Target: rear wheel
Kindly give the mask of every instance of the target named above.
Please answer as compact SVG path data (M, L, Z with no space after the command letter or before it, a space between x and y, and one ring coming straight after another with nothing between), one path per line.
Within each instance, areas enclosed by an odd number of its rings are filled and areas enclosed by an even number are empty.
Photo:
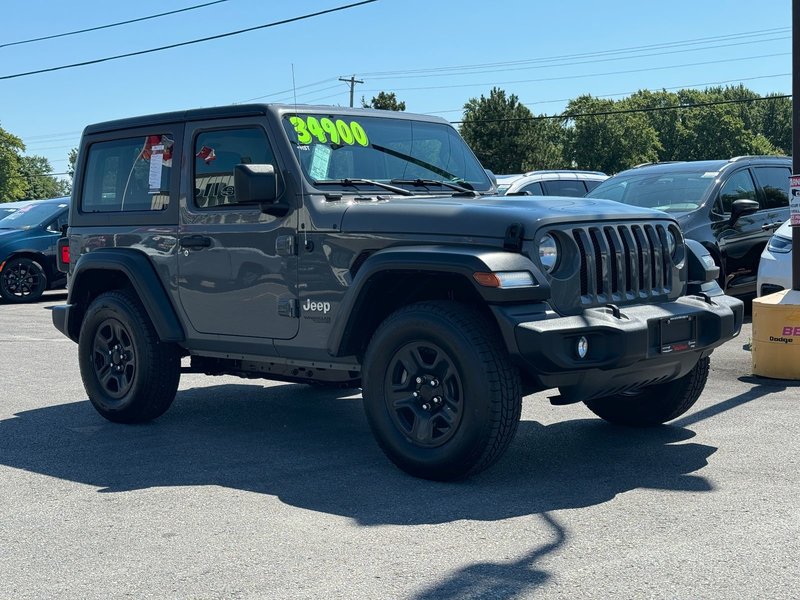
M677 418L689 410L695 403L704 389L709 374L710 358L707 357L699 360L692 370L682 377L668 382L647 387L635 393L621 394L585 401L586 406L595 414L605 420L616 424L641 427L659 425Z
M180 376L180 356L178 347L174 344L161 342L138 298L129 291L113 291L98 296L89 307L82 324L79 339L79 365L85 388L95 409L108 420L123 423L137 423L149 421L163 414L170 406L175 396Z
M13 258L6 263L0 275L0 295L7 301L13 303L23 303L37 301L47 288L47 276L41 264L28 258Z
M464 306L447 302L421 302L398 310L385 320L372 338L365 357L363 375L363 392L365 411L372 430L381 448L398 467L415 476L437 480L454 480L479 472L494 463L505 451L514 435L521 414L521 392L519 374L511 364L498 335L480 314Z

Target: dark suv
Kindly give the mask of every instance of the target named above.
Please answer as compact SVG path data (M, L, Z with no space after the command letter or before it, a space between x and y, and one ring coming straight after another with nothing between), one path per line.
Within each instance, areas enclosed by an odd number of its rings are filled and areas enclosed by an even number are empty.
M510 444L520 418L523 395L555 387L554 404L582 402L605 420L632 425L656 425L675 418L692 407L706 383L712 349L739 333L743 303L720 292L713 262L699 243L684 242L676 222L663 212L580 198L495 197L495 186L454 128L443 119L384 111L252 104L156 115L93 125L84 131L78 156L68 238L71 278L68 305L53 307L53 320L58 329L78 343L80 371L90 401L106 419L127 423L152 420L168 409L176 393L183 357L190 357L190 371L329 385L361 386L368 422L384 452L404 471L431 479L456 479L492 465Z
M31 302L40 298L45 290L64 286L67 277L57 269L56 255L57 243L62 233L62 227L67 225L69 198L55 198L55 199L27 202L16 211L0 219L0 295L5 301L16 303Z
M775 230L789 217L789 177L791 173L791 159L786 157L744 156L726 160L700 161L648 164L619 173L602 183L589 193L588 197L610 199L633 206L653 208L670 213L677 219L686 237L701 242L709 251L720 271L719 281L726 293L737 295L751 295L756 293L756 280L761 253Z

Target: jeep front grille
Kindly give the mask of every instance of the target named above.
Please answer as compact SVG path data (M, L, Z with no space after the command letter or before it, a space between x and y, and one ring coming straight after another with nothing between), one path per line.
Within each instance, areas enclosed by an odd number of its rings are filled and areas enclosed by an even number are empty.
M659 223L641 223L630 225L572 227L570 234L577 244L580 263L580 292L582 305L593 305L640 300L668 294L672 288L672 269L666 227Z

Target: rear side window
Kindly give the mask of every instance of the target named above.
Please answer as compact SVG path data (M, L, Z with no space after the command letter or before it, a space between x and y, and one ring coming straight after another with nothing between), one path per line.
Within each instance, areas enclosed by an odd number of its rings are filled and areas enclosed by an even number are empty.
M790 169L783 167L756 167L755 170L756 177L760 184L763 190L765 199L765 208L784 208L789 206L789 183Z
M554 180L552 181L545 181L543 184L547 195L557 196L580 197L584 196L587 191L585 187L581 181L573 180Z
M602 181L596 180L584 180L583 184L584 183L586 187L588 192L590 192L598 186L601 182Z
M94 143L89 148L80 210L85 213L102 212L159 211L166 209L170 201L169 183L172 165L172 153L174 142L167 134L155 134Z
M211 208L236 204L234 184L234 167L239 164L275 164L274 155L264 131L258 128L244 128L200 132L196 137L194 145L194 186L195 204L201 208Z

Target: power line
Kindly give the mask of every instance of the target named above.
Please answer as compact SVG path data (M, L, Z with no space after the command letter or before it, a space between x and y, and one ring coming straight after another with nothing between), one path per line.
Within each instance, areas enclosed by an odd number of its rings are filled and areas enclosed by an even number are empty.
M370 79L410 79L440 77L455 77L467 75L502 72L521 71L562 67L620 61L633 60L674 54L678 54L724 48L788 39L792 36L782 36L763 40L757 40L707 46L700 48L687 48L676 50L663 50L650 53L625 56L617 56L570 62L558 62L501 68L482 69L450 73L445 71L437 73L412 75L405 75L370 77Z
M215 0L215 1L171 11L128 20L99 26L45 36L24 40L0 44L0 48L30 43L74 35L105 29L152 19L193 10L220 3L230 1L228 0Z
M527 83L564 80L612 75L627 74L696 66L700 66L730 62L785 56L792 53L774 53L770 54L716 60L665 66L597 73L591 73L580 75L573 75L554 77L507 81L444 85L440 86L421 86L401 88L391 88L395 91L409 91L439 89L446 89L470 87L503 85L521 83ZM363 90L363 92L378 92L383 90L375 89Z
M277 92L267 94L235 102L232 104L242 104L271 97L292 93L297 90L313 87L326 83L334 81L336 79L331 77L309 84L302 85L295 88L291 88ZM312 94L321 91L331 89L334 87L339 87L338 84L335 86L331 86L327 88L323 88L322 90L312 90L306 93Z
M666 87L662 87L652 90L643 90L641 89L622 93L600 94L593 95L596 98L609 98L621 96L628 96L641 91L648 91L655 92L673 90L683 90L705 86L710 86L741 82L761 79L791 76L791 73L776 74L733 79L720 81L688 84ZM560 99L542 100L531 102L520 103L527 107L531 107L543 104L566 102L573 100L573 98L564 98ZM435 115L464 111L463 107L456 109L434 111L429 111L423 114Z
M348 9L376 2L379 0L362 0L362 1L303 15L248 28L184 42L98 59L32 71L0 76L0 80L5 80L43 73L56 71L95 64L125 58L147 54L233 36L257 30L278 26Z
M650 107L634 109L626 109L594 112L590 113L564 113L556 115L543 115L527 117L504 118L498 119L484 119L468 120L469 123L515 122L543 120L562 119L573 119L581 117L598 116L603 116L623 114L655 112L667 110L675 110L692 109L713 106L731 104L738 104L751 102L784 99L792 98L791 94L765 97L716 101L692 104L657 107ZM462 124L468 121L460 120L462 121L450 121L451 124Z
M548 62L573 59L584 58L646 50L720 41L766 35L775 35L781 33L790 33L791 27L761 30L754 32L746 32L678 41L593 52L573 54L513 61L505 61L490 63L484 63L395 71L364 72L360 75L375 78L385 75L400 75L418 73L429 73L466 69L498 67L513 65Z

